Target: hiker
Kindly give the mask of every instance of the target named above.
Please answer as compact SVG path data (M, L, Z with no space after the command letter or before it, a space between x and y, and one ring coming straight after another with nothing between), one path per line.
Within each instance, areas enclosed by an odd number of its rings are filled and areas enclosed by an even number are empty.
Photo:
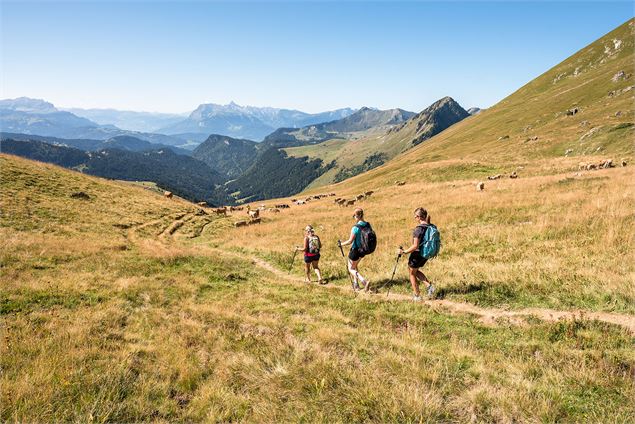
M320 239L315 233L313 228L310 224L305 227L305 235L303 245L302 247L296 247L296 251L304 251L304 258L306 278L306 283L311 283L311 267L313 267L318 279L318 284L324 284L324 283L319 266L321 243Z
M423 281L427 287L427 294L429 298L432 298L435 288L434 286L420 269L424 266L428 259L422 256L421 250L427 228L431 226L430 221L430 216L426 210L420 207L414 211L414 218L418 224L412 232L413 240L412 245L406 249L400 248L398 253L403 254L410 253L408 264L410 281L414 292L413 301L421 301L422 299L420 294L419 281Z
M348 255L348 270L353 278L353 290L360 290L359 281L363 284L364 290L368 291L370 287L370 281L362 276L359 272L358 267L359 263L363 257L373 252L376 246L376 236L369 223L364 220L364 211L360 208L356 208L352 217L358 222L352 227L349 239L344 242L338 241L338 247L345 246L350 244L351 248Z

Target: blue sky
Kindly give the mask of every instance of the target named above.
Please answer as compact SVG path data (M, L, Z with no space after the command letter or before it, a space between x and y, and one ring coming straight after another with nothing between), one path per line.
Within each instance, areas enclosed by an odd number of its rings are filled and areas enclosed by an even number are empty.
M227 103L232 100L240 104L292 108L313 112L351 106L400 107L417 112L442 96L451 95L465 107L489 107L532 79L633 16L633 2L363 2L359 1L343 2L125 2L91 2L1 2L1 98L24 96L43 98L63 107L111 107L121 109L187 113L203 102Z

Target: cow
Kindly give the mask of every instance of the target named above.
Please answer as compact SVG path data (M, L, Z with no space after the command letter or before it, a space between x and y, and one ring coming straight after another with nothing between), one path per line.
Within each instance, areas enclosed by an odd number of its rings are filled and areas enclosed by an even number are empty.
M247 226L248 225L247 221L241 220L242 221L238 221L234 222L234 226L237 227Z
M584 162L580 162L578 166L578 170L585 170L587 167L588 163Z
M290 208L288 204L277 204L276 203L275 208L280 209Z
M367 191L363 194L368 197L374 194L374 191Z
M516 171L513 171L509 176L509 178L514 179L518 178L518 175Z
M614 167L613 160L611 159L607 159L599 163L598 169L599 168L606 169L606 168L610 168Z
M280 213L280 209L274 208L270 208L266 211L270 212L275 213Z
M484 182L480 182L476 184L477 191L483 191L485 186Z
M344 205L345 206L350 206L354 205L356 201L355 199L350 199L352 200L347 200Z
M356 200L359 200L357 201L361 200L365 198L365 195L364 194L360 194L356 196Z
M259 214L260 210L258 209L254 210L252 210L248 211L248 215L251 219L255 219L259 218Z
M329 196L332 197L336 196L336 193L329 193Z
M227 210L224 208L218 208L214 210L215 213L219 215L223 215L226 216L227 214Z
M203 201L204 202L198 202L197 205L201 207L207 207L207 203Z
M501 178L502 176L502 174L498 174L493 176L487 176L488 180L496 180Z
M296 200L295 203L297 205L302 205L306 204L306 201L304 200Z
M259 224L261 223L261 218L258 217L256 218L251 219L248 223L248 225Z
M164 191L164 193L163 193L165 198L171 199L173 197L173 193L169 191Z
M623 160L622 158L621 165L623 167L627 166L627 162L624 158Z
M397 181L394 183L398 186L402 186L405 185L405 181Z

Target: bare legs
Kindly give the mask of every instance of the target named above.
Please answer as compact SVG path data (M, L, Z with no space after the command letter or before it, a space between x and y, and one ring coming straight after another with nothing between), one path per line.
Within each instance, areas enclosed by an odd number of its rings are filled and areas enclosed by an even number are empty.
M358 265L361 260L353 261L349 259L348 262L349 268L348 266L349 273L353 276L355 289L359 287L359 283L357 282L361 282L365 288L366 290L368 287L368 280L363 277L358 271Z
M428 288L431 284L427 277L418 269L409 267L409 276L412 288L414 292L415 296L419 297L420 295L419 281L423 281Z
M318 279L318 283L321 283L323 280L320 269L319 268L319 261L314 261L310 263L305 263L305 267L306 281L307 283L311 283L311 267L313 268L316 274Z

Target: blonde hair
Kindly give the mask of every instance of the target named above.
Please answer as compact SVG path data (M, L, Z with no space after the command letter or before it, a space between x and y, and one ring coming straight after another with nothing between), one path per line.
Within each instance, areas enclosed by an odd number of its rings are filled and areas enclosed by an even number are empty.
M429 225L430 221L430 217L426 209L420 207L414 210L415 215L423 220L425 220Z
M354 217L360 220L362 220L364 216L364 214L363 209L359 208L356 208L354 211Z

